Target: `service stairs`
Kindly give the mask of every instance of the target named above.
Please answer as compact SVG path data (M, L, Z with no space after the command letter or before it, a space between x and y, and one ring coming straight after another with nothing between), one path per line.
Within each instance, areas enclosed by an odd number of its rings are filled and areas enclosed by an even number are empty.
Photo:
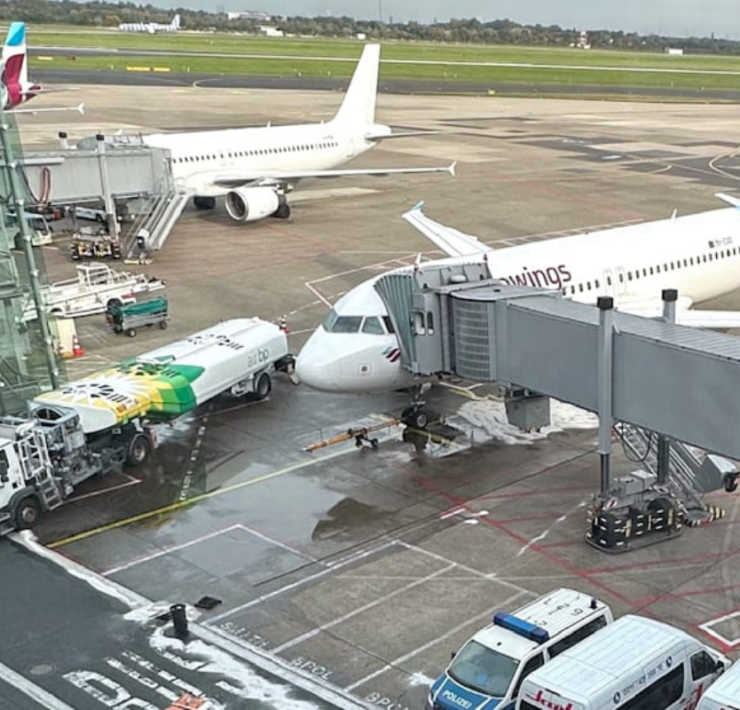
M724 517L725 511L721 508L705 503L704 495L709 492L722 489L726 479L737 474L737 469L733 463L722 457L701 452L680 442L671 439L668 470L668 485L676 497L681 500L686 511L686 525L697 526ZM657 476L658 472L658 434L626 423L617 423L614 428L622 442L625 452L630 460L639 464L641 468Z
M137 239L138 235L145 235L145 242L144 255L160 250L164 244L191 195L176 190L172 190L153 198L152 210L140 220L136 221L129 232L123 250L127 259L136 259L143 255Z

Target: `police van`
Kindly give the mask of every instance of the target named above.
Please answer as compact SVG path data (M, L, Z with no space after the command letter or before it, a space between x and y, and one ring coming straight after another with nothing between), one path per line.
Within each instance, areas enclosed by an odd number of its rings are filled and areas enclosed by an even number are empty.
M702 695L731 663L727 658L702 644L687 633L663 623L640 616L628 615L608 626L527 677L523 682L515 710L695 710Z
M607 605L585 594L569 589L556 589L513 613L497 612L493 617L492 623L479 631L465 643L433 685L427 699L425 710L513 710L515 700L523 679L536 669L613 621L612 613Z
M740 663L736 662L724 675L713 684L710 687L702 697L696 709L697 710L740 710Z

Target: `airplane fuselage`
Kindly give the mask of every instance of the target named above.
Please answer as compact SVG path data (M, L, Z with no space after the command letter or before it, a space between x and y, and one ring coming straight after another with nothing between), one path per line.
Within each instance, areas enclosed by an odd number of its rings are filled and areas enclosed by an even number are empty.
M173 175L178 188L205 197L224 196L230 189L214 184L218 177L230 174L258 175L264 173L312 171L332 169L370 150L374 144L361 138L361 134L331 123L259 127L194 132L189 134L154 134L144 137L144 142L151 146L169 149L171 153Z
M678 289L680 302L684 308L717 297L740 288L740 209L727 208L674 219L646 223L491 251L485 256L491 276L507 283L559 290L565 298L594 304L598 296L611 295L615 300L615 307L659 316L661 290L668 288ZM339 300L323 325L316 330L299 354L297 369L302 381L316 389L337 392L387 391L409 386L415 382L413 376L401 366L399 342L392 329L384 303L373 287L380 275L354 288ZM452 257L431 262L438 265L481 262L483 255ZM414 267L402 267L390 273L408 272Z

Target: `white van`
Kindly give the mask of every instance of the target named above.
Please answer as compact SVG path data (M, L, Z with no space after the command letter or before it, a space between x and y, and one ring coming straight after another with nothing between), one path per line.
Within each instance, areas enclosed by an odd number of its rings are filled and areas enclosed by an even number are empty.
M556 589L513 613L496 612L492 623L476 633L458 652L445 670L433 684L426 702L426 710L513 710L515 700L523 679L531 672L613 621L611 610L607 605L586 594L568 589Z
M515 710L694 710L702 694L730 664L729 660L684 632L661 622L628 614L530 675L523 683Z
M53 229L47 222L43 215L28 212L24 212L23 215L30 232L32 246L43 246L52 243ZM13 235L14 245L16 249L22 249L22 242L16 213L12 211L5 212L5 226L10 230Z
M740 710L740 663L736 663L729 670L708 689L702 697L696 709L697 710Z

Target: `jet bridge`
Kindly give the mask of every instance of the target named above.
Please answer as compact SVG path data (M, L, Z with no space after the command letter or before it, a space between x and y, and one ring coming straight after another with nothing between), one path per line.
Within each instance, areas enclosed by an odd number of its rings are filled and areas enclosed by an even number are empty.
M376 289L386 305L398 335L402 365L420 378L452 374L473 381L495 382L508 388L507 411L511 422L526 428L549 424L549 407L542 407L543 394L599 414L599 451L601 463L601 489L592 510L592 524L586 540L605 551L621 551L679 534L684 523L705 523L722 513L703 502L703 493L723 487L732 491L738 486L738 471L732 463L710 451L740 460L740 439L734 429L740 407L740 338L674 325L676 291L664 291L664 320L653 320L614 311L611 297L599 298L597 307L566 300L556 291L508 285L491 278L486 262L454 266L418 266L413 273L391 274L379 278ZM630 453L644 453L642 470L612 485L609 469L613 427ZM646 452L653 449L657 453L650 462Z

